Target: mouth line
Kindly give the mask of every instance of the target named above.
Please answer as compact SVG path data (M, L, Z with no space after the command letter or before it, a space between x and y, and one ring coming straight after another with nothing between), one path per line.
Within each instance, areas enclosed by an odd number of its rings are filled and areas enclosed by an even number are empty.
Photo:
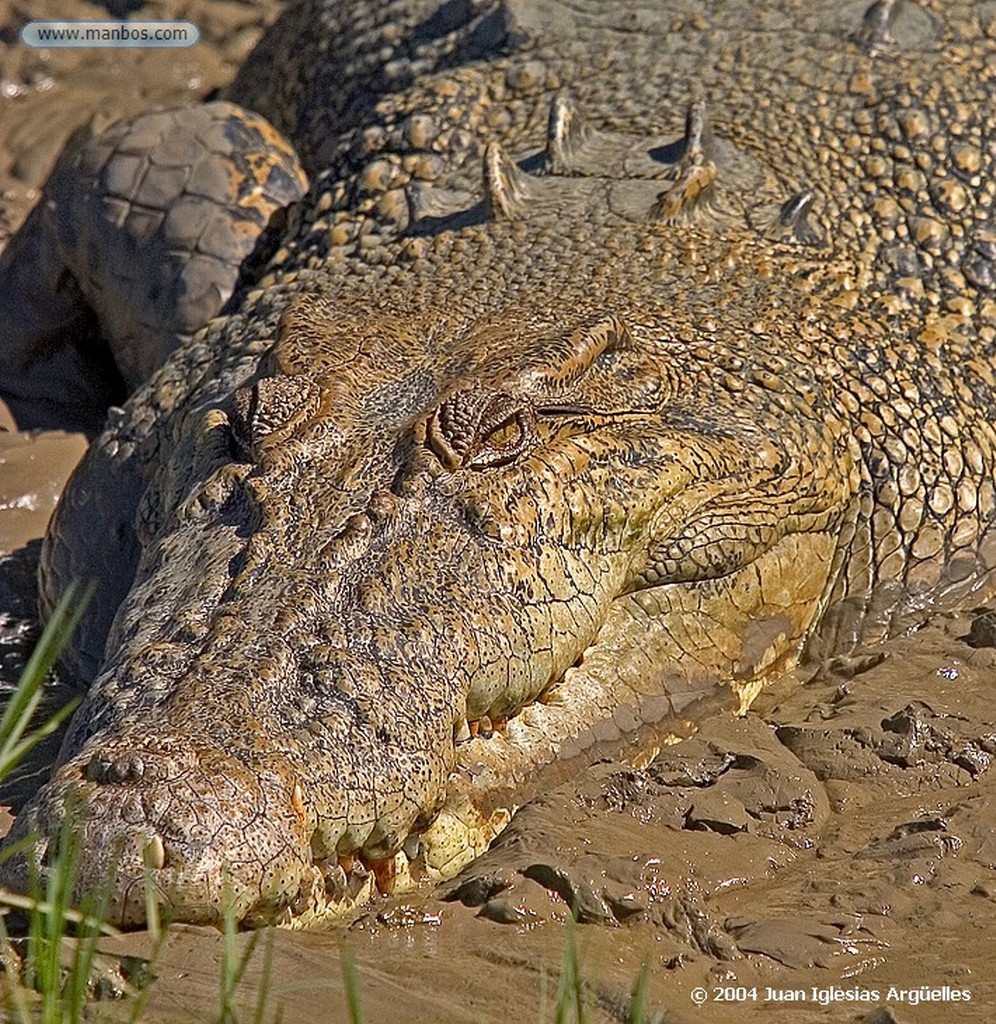
M231 870L239 878L232 908L243 927L274 924L298 929L346 920L378 899L445 881L483 854L521 806L539 791L561 784L593 761L609 757L633 762L633 751L650 751L650 756L682 734L706 691L732 696L726 687L686 690L679 701L661 681L642 680L639 690L604 672L589 646L533 697L507 713L461 717L452 724L453 753L436 802L412 821L395 820L396 832L378 832L358 847L328 841L312 824L321 819L297 765L292 772L277 771L285 795L270 806L295 834L280 832L279 846L287 869L274 876L264 862L248 871L241 862L226 870L223 844L199 868L197 848L183 851L190 837L172 828L161 807L143 803L144 836L131 848L129 868L117 877L115 904L123 926L143 925L150 901L158 905L161 917L218 924L224 919L224 903L207 896L197 879ZM144 778L90 778L83 767L80 783L109 789L141 787Z
M270 908L264 907L258 911L249 910L242 922L243 926L272 925L293 929L303 929L346 919L351 913L363 910L379 896L385 897L410 891L416 888L425 876L424 866L420 861L418 835L411 834L405 844L415 856L410 856L404 847L390 856L377 859L366 857L358 853L324 859L313 859L303 877L298 892L275 916Z
M410 832L395 853L376 857L360 849L346 856L311 860L311 877L304 880L297 896L272 923L298 929L345 918L381 897L403 894L422 885L446 881L483 853L508 823L516 810L542 788L560 783L593 761L608 757L620 758L639 770L663 747L694 734L693 720L720 710L729 713L734 696L723 688L709 688L678 713L664 697L646 701L643 721L637 721L636 707L632 726L620 726L609 736L596 718L577 730L569 750L547 748L539 752L524 741L521 729L540 729L559 714L568 713L569 681L561 677L539 697L505 718L483 717L467 724L468 735L457 744L458 759L450 776L445 804L425 826ZM533 778L515 781L518 769L536 753ZM527 727L521 719L532 711L543 719ZM510 769L507 775L499 774L506 759Z

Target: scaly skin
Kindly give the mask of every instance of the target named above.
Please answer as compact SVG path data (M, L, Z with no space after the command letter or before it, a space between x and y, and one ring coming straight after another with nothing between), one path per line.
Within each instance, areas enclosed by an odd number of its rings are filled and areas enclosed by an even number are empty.
M8 403L22 429L50 426L100 432L108 405L144 382L176 346L217 315L234 291L243 264L265 251L274 215L303 194L308 184L293 149L265 120L229 103L216 102L192 108L154 111L115 124L94 140L70 142L43 188L43 197L9 245L0 252L0 293L4 298L4 315L0 323L0 396ZM116 373L107 375L109 359L100 360L93 324L114 355Z
M972 3L860 7L815 4L630 6L587 0L469 6L459 26L453 4L304 3L286 14L234 90L259 107L269 66L278 76L270 118L294 139L316 183L263 276L112 417L68 491L47 540L42 596L50 606L73 575L97 577L98 594L71 656L80 676L95 679L66 739L55 776L18 820L14 837L42 833L26 857L4 866L4 881L23 885L71 799L82 809L80 892L102 883L115 862L111 916L126 925L144 920L143 863L166 912L189 921L217 921L226 898L245 923L304 923L347 910L377 885L451 873L483 849L530 787L608 744L663 740L693 725L699 703L725 693L739 709L804 653L843 652L991 592L996 555L994 472L994 28Z

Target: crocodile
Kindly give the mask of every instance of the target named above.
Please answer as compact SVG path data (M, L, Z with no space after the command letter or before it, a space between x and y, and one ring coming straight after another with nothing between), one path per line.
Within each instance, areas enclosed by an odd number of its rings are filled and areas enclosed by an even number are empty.
M289 6L242 69L225 97L255 111L292 141L312 181L265 260L243 278L224 311L179 346L123 406L115 406L61 500L42 552L41 604L50 610L73 579L89 578L96 591L66 658L86 690L49 781L17 818L2 883L23 888L46 874L53 837L68 815L78 834L77 896L108 885L111 920L141 925L150 901L175 920L300 925L337 917L379 892L451 875L483 851L527 795L606 752L642 757L690 732L705 706L743 713L764 686L810 660L845 654L992 594L996 580L996 232L994 228L996 8L957 0L864 3L553 0L308 0Z

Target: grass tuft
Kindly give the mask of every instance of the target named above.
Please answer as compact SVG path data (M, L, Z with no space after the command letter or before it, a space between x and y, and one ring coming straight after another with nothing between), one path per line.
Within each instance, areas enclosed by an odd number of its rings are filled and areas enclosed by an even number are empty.
M49 859L45 886L36 880L34 898L0 892L0 905L28 912L28 929L24 970L24 984L38 992L41 1002L29 1010L26 994L14 984L4 986L10 1016L18 1022L38 1021L42 1024L62 1024L83 1019L98 938L105 931L106 905L95 899L78 910L71 906L76 860L76 840L70 807L57 838L53 837L56 849ZM43 697L43 686L60 653L76 627L91 593L72 585L63 594L28 661L0 719L0 780L6 777L38 742L58 729L79 702L69 702L39 727L29 730ZM63 940L73 928L78 938L68 970L63 967ZM0 937L6 950L12 949L5 925L0 920ZM5 857L16 853L18 849L7 849Z
M238 924L230 891L224 900L223 921L223 945L221 971L220 1000L220 1009L215 1024L238 1024L239 1019L235 1004L235 998L246 969L255 952L261 932L257 931L252 933L240 955L238 947Z
M634 983L631 995L630 1006L626 1018L626 1024L647 1024L647 990L649 982L649 965L645 960Z
M568 917L565 925L566 939L554 1019L556 1024L585 1024L587 1018L584 989L578 955L575 923L572 917Z
M5 779L29 751L43 739L57 730L79 703L79 698L67 703L38 728L27 732L42 699L44 683L61 652L78 624L91 593L89 589L80 594L77 585L69 586L55 608L21 674L19 681L0 718L0 780Z

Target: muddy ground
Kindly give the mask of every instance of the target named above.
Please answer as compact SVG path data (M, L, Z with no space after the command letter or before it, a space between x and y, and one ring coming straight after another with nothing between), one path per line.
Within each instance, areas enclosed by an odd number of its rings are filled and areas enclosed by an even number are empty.
M309 934L267 931L243 981L248 1020L261 978L267 986L267 1020L279 1013L286 1022L347 1019L340 958L345 945L355 958L366 1021L455 1022L552 1020L568 918L573 916L590 1021L625 1021L632 984L644 963L649 971L648 1006L661 1022L684 1022L990 1022L996 1010L996 715L993 697L996 627L986 614L945 617L854 662L822 666L763 695L745 719L707 718L695 738L665 751L643 771L609 759L525 805L489 852L447 886L379 901L346 927ZM15 41L25 17L102 17L107 9L70 0L0 0L0 240L21 221L66 137L92 117L98 125L151 105L197 99L226 81L278 6L269 0L167 0L143 5L142 16L190 19L202 29L203 41L190 51L28 51ZM0 551L10 553L0 566L0 673L11 679L32 635L32 573L40 535L63 481L86 443L79 435L23 435L0 418ZM213 930L177 926L159 952L144 1020L208 1021L217 1014L222 938ZM131 970L153 947L148 934L105 941L106 964ZM103 1012L125 1018L128 1006L108 1000Z

